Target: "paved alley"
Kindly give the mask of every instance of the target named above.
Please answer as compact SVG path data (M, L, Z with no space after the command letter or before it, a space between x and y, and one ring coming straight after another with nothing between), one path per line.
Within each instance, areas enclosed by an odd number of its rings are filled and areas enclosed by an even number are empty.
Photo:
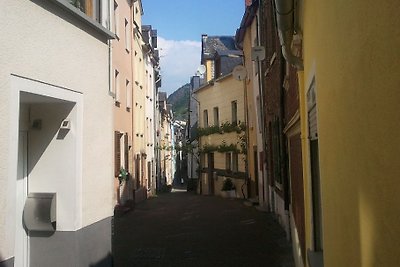
M258 211L253 207L244 206L243 200L224 199L212 196L200 196L189 192L172 190L173 192L160 195L137 205L135 210L115 219L113 248L114 252L114 267L144 266L255 266L278 267L293 267L292 249L285 237L284 232L270 214Z

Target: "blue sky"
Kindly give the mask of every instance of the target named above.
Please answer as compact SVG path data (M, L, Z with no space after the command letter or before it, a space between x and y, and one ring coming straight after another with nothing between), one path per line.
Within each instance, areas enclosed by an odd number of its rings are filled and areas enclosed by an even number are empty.
M142 0L144 12L142 19L142 24L150 25L158 31L158 45L160 49L161 59L162 91L166 91L169 94L188 82L195 73L200 64L201 38L201 34L216 35L235 35L236 30L239 26L244 12L245 4L245 0Z

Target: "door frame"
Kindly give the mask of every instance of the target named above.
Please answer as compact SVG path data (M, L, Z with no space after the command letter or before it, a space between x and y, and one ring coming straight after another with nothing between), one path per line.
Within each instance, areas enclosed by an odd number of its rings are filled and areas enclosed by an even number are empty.
M24 226L23 219L23 214L25 202L29 191L28 184L28 131L20 131L18 135L18 157L15 195L16 199L16 221L15 226L14 263L16 266L27 267L29 266L29 254L30 250L29 245L29 236Z

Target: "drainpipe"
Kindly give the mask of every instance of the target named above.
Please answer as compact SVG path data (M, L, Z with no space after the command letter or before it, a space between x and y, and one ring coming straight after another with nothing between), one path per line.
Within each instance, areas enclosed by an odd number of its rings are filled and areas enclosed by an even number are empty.
M299 70L303 70L304 68L302 59L294 55L291 50L291 46L293 38L294 28L294 0L275 0L275 10L278 29L279 38L282 49L282 53L286 61L292 65L293 65Z

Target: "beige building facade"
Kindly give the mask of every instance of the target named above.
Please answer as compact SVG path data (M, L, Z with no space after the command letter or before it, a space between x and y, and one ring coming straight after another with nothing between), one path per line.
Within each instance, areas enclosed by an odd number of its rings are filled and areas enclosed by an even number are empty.
M132 146L133 142L133 109L132 105L133 101L133 71L134 67L132 63L132 32L133 7L130 1L120 0L115 0L113 10L113 28L117 37L112 42L113 89L114 105L114 174L115 194L114 198L116 206L125 205L129 206L133 199L133 186L132 175L134 171Z
M110 81L108 40L113 37L110 27L109 1L99 1L82 12L65 1L46 1L42 2L17 0L2 2L0 12L2 34L9 37L0 42L0 98L2 102L0 116L0 149L0 266L87 266L101 261L111 265L111 219L113 215L112 147L113 117ZM53 203L53 209L43 209L46 213L52 215L50 220L45 221L46 229L52 233L40 237L25 231L23 220L27 226L34 207L45 198ZM41 231L45 229L30 223L27 229Z
M199 103L199 136L200 166L201 170L199 184L199 190L201 194L213 194L220 195L224 180L228 178L232 179L236 189L236 197L242 197L241 189L245 186L245 193L247 190L245 176L245 159L246 155L241 149L241 145L242 139L245 133L241 127L245 123L243 82L235 80L231 74L228 74L202 86L195 91L195 96ZM216 131L210 130L218 128ZM232 131L227 129L235 129Z

